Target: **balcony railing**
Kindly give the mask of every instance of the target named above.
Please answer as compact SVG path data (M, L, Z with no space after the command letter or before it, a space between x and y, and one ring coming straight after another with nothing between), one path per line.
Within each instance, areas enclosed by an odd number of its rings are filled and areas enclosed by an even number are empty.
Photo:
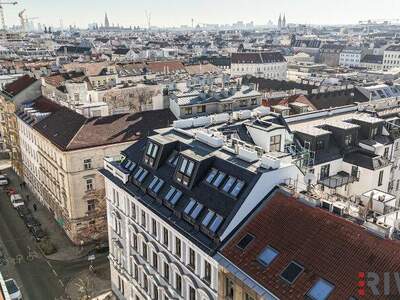
M105 157L104 160L104 168L111 173L125 184L128 182L130 171L126 170L120 166L120 157L116 158L110 157Z

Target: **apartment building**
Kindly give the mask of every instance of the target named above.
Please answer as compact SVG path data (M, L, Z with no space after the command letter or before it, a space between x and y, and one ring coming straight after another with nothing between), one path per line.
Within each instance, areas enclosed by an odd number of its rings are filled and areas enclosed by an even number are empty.
M363 220L355 221L350 217L340 217L334 212L328 212L298 198L282 186L268 196L262 203L235 232L215 257L220 265L219 299L242 300L312 299L316 300L339 299L387 299L392 295L399 295L396 287L392 285L385 291L379 286L379 292L359 283L365 278L360 276L360 272L366 276L366 272L375 272L380 279L386 274L392 274L400 271L400 262L396 252L400 250L400 245L397 236L393 235L390 240L384 240L375 233L359 225Z
M352 48L344 48L340 53L339 61L339 65L345 67L360 67L361 61L364 55L362 49Z
M386 71L395 68L399 68L400 66L400 45L395 44L397 45L392 45L386 48L384 52L383 59L383 70Z
M279 52L240 52L238 53L232 53L231 58L231 75L236 76L253 75L251 76L266 78L270 79L285 80L287 77L287 64L286 60L283 55Z
M101 172L105 178L109 228L110 257L112 288L118 299L219 299L218 262L213 259L213 255L229 234L264 197L277 184L282 183L288 178L301 176L299 169L292 163L291 156L284 153L287 130L276 115L265 116L265 110L252 112L261 119L242 115L241 119L231 119L232 124L227 126L224 114L209 122L209 131L182 124L188 120L175 121L174 127L157 130L157 134L140 143L135 144L124 151L119 159L106 158L104 168Z
M12 167L18 175L23 176L23 168L21 162L21 152L19 142L19 135L15 113L16 111L23 103L34 99L40 95L40 81L26 75L4 86L0 93L1 128L1 137L3 141L3 149L5 148L9 153Z
M366 55L361 59L360 66L362 68L373 71L382 71L383 69L383 55L377 55L370 54Z
M106 206L104 200L104 179L97 171L103 164L103 157L117 155L125 148L150 133L153 129L167 126L175 119L169 111L156 111L134 114L127 114L105 117L87 118L44 97L40 97L21 106L17 113L18 124L21 149L21 160L27 185L36 196L48 209L66 233L73 243L78 244L102 240L106 235Z
M217 113L230 113L234 111L249 109L253 109L261 105L262 94L255 89L255 85L246 86L238 84L236 85L229 85L220 87L212 86L206 91L204 85L196 88L194 87L185 91L171 92L169 96L169 108L177 118L188 118L205 116Z

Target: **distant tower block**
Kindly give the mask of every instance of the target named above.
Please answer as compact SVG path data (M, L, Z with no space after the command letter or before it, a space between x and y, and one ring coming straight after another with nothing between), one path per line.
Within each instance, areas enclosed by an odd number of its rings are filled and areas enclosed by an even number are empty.
M105 28L109 28L110 26L109 20L106 12L105 15L105 19L104 26Z

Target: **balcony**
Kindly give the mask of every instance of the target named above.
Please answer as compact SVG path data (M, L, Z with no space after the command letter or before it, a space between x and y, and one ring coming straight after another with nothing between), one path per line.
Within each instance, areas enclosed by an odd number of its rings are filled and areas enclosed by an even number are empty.
M108 171L113 174L113 176L118 178L119 179L125 184L127 183L129 178L130 172L121 167L120 162L120 157L114 158L116 157L105 157L104 160L104 168Z

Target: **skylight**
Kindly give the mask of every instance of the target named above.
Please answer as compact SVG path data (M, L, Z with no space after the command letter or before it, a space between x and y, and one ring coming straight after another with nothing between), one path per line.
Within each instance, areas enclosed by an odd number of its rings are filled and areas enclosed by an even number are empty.
M223 172L219 171L217 177L213 183L213 184L215 187L219 187L224 178L225 178L226 174Z
M230 194L235 197L237 197L241 191L244 186L244 181L238 180L237 180L235 185L231 191Z
M223 218L222 216L218 215L217 214L214 220L209 228L211 232L215 233L218 229L222 222Z
M307 293L307 295L310 299L315 300L325 300L327 299L334 289L334 285L321 278L322 279L319 279Z
M260 254L258 257L258 260L264 265L270 265L272 262L278 255L279 254L276 250L269 246L267 246Z
M236 246L242 250L244 250L250 243L254 238L254 236L250 234L246 234L239 242Z
M146 176L147 176L148 172L147 170L141 167L139 167L139 168L135 175L134 174L134 179L138 181L140 183L142 183Z
M193 219L196 219L202 210L203 209L203 205L192 198L191 198L184 211L185 214L189 216Z
M304 268L296 262L292 261L282 272L280 276L286 281L291 284L295 282L295 281L300 275L303 272Z
M214 217L215 213L214 211L210 210L208 210L208 212L206 216L204 218L202 222L202 225L206 227L208 226L212 218Z
M190 182L191 177L194 169L194 162L188 159L183 157L178 168L178 170L176 174L176 181L186 186L188 186Z
M152 181L149 186L149 189L156 194L159 192L164 183L165 182L161 179L155 176L154 177Z
M236 180L236 178L232 176L229 176L229 177L225 184L224 185L222 190L227 193L228 193L235 182Z
M211 183L218 172L218 170L214 168L209 172L209 173L206 179L206 182L211 184Z
M180 198L182 194L182 192L181 191L176 189L175 187L171 186L169 191L168 192L165 196L164 199L171 204L174 205L177 203Z

